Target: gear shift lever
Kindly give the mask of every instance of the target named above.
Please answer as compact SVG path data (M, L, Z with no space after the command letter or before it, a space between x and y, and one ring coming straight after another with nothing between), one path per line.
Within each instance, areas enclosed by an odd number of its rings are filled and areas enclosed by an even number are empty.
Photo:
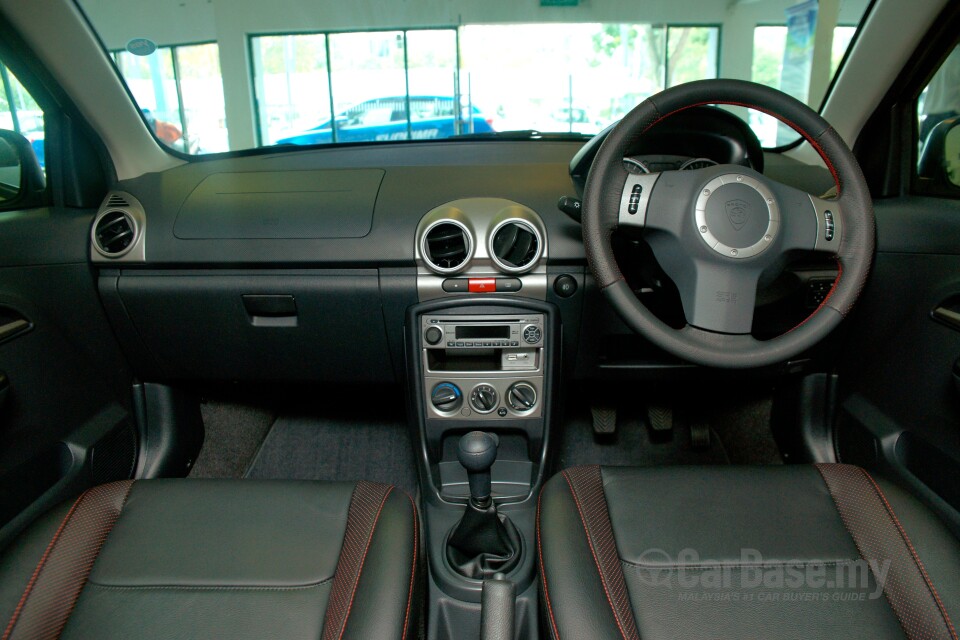
M474 430L460 438L457 453L458 459L467 472L470 490L470 498L462 517L448 538L446 553L449 564L459 573L469 578L480 579L488 578L499 572L506 574L519 563L521 546L520 535L513 523L504 515L498 513L492 498L491 469L496 459L499 439L496 435Z
M465 435L460 439L457 452L459 462L467 470L470 490L470 501L473 506L482 509L488 508L491 504L491 468L496 459L499 439L496 435L478 431L474 431Z

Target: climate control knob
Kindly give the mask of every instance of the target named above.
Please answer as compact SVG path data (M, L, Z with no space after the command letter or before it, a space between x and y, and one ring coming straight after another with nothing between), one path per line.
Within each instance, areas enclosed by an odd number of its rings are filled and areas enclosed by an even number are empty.
M431 403L437 411L444 412L453 412L458 410L462 404L462 392L455 384L447 382L443 382L436 385L431 392Z
M473 389L470 398L470 402L474 409L481 413L489 413L498 407L498 395L496 390L491 385L485 384L480 384Z
M526 412L532 410L535 406L537 402L537 393L533 386L525 382L519 382L512 385L507 392L507 402L514 411L521 412Z

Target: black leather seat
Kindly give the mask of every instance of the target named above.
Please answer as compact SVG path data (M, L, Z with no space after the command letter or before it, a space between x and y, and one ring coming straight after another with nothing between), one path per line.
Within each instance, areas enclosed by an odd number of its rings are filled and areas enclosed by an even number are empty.
M755 468L646 468L576 467L549 480L541 494L538 516L538 543L546 624L554 638L628 639L865 638L957 639L952 620L960 620L960 545L944 524L907 493L852 466L838 464Z
M418 520L413 502L403 492L381 484L267 481L151 480L118 482L100 486L41 518L0 555L0 615L4 638L281 638L403 638L415 633L417 612Z

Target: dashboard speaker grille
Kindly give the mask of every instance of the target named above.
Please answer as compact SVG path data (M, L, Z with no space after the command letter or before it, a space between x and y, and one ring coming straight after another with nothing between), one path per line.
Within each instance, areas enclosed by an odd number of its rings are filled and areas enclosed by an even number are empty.
M541 252L541 244L539 236L530 225L520 222L510 221L499 227L495 233L491 245L491 253L500 267L508 271L520 271L528 269L539 259Z
M463 266L470 257L471 241L465 229L459 225L449 222L443 222L432 227L426 235L423 248L427 262L441 272L450 272L458 269Z

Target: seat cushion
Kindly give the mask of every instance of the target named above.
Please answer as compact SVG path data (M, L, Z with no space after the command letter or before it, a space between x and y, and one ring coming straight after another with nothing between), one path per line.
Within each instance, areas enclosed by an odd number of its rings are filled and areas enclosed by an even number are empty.
M776 467L656 468L579 467L562 472L544 486L538 511L538 546L547 626L554 638L700 638L721 639L764 638L957 638L952 621L960 616L960 544L942 522L905 492L849 465L789 466Z
M419 524L411 498L393 487L371 483L189 480L151 480L113 483L89 490L74 503L55 510L33 525L0 555L0 611L8 637L119 638L404 638L413 625Z

